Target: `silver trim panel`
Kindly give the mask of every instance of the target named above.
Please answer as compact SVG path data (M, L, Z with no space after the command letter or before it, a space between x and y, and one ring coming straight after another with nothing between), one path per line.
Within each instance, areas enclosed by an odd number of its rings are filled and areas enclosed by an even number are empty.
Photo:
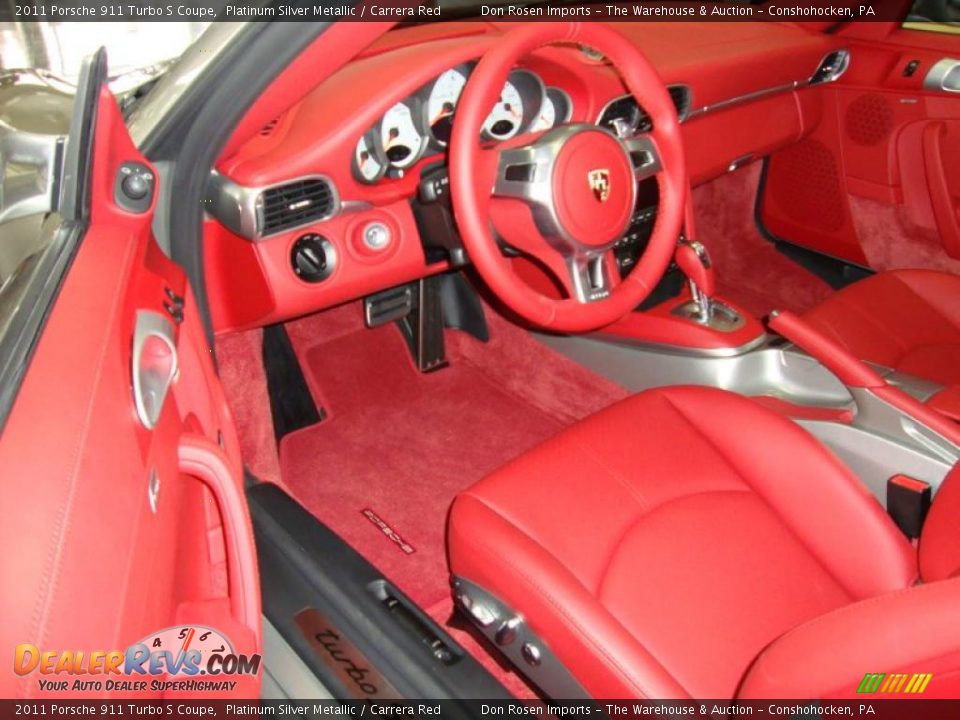
M211 174L207 186L205 200L206 211L234 233L250 240L255 241L290 232L328 220L336 216L340 211L342 206L339 192L334 182L329 176L318 174L294 177L280 182L258 187L249 187L243 186L214 170ZM262 194L266 191L303 180L318 180L326 183L330 189L332 197L332 211L326 214L289 228L267 234L262 234L263 210Z

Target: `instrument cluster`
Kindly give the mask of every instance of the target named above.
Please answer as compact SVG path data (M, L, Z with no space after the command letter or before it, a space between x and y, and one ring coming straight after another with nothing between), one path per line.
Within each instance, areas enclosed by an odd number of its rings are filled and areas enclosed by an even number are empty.
M356 143L353 159L353 174L360 181L371 185L387 175L397 177L427 154L443 152L449 141L458 102L473 66L465 64L448 69L412 96L395 104ZM497 101L483 124L482 140L505 141L521 132L544 131L569 120L573 110L570 96L558 87L546 87L538 75L525 69L515 69L509 75Z

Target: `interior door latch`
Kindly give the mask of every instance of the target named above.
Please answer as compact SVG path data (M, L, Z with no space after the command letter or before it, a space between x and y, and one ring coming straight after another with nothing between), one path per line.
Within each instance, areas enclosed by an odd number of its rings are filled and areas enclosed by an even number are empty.
M141 310L137 312L134 332L132 354L132 374L134 399L137 415L144 427L152 430L159 419L166 395L178 372L178 359L172 323L163 315L155 311Z

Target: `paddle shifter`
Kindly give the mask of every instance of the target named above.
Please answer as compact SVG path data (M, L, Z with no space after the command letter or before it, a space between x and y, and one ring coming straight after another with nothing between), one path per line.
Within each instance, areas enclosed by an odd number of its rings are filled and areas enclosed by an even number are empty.
M715 281L714 272L709 254L703 244L697 241L681 240L675 254L676 263L688 279L693 302L696 308L696 319L703 324L709 324L713 314L713 296L715 292Z

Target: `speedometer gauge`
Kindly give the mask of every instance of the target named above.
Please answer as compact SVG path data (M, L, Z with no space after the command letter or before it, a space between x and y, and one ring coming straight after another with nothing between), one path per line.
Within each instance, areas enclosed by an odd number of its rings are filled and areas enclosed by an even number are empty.
M380 123L378 140L389 163L392 167L400 169L410 167L419 159L425 146L426 139L420 132L411 109L405 102L400 102L387 111Z
M445 146L449 141L452 128L453 116L461 93L466 83L466 74L460 70L455 68L446 71L437 78L430 90L426 105L426 121L435 142L441 146Z
M483 130L489 137L499 140L507 139L514 136L519 130L523 121L524 112L523 101L517 88L508 80L505 84L496 104L484 123Z
M386 164L376 151L375 145L371 136L365 134L357 143L354 153L354 172L356 177L366 183L372 183L380 179L386 171Z
M572 111L572 103L565 91L555 87L549 87L546 91L542 105L536 119L530 130L537 131L547 130L557 125L569 121Z

